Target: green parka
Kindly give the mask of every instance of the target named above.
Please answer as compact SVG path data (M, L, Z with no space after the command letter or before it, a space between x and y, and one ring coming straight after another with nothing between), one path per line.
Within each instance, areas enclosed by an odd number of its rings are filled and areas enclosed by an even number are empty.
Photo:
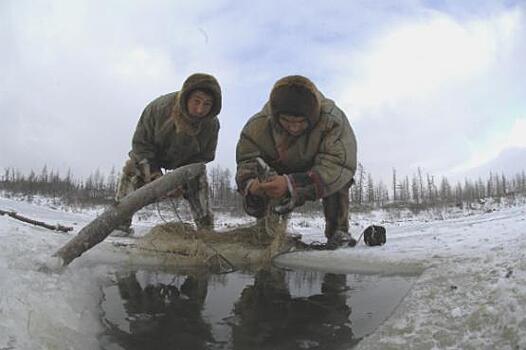
M152 170L167 169L174 169L184 165L196 162L210 162L215 158L215 154L220 126L217 116L221 109L221 90L217 81L212 75L197 73L188 77L180 91L167 94L159 97L147 105L142 114L137 125L132 141L132 149L128 155L138 163L145 160L149 163ZM189 116L186 103L189 95L195 89L204 90L212 94L214 102L211 110L208 116L198 119Z
M309 79L299 76L289 76L280 80L274 85L271 97L260 112L251 117L243 128L237 146L236 154L237 166L236 181L240 192L247 198L246 187L249 180L257 177L256 168L256 157L260 157L279 174L288 174L301 204L306 200L315 200L329 196L350 183L356 170L357 162L357 147L354 133L343 111L337 107L333 101L324 97ZM308 88L317 100L316 113L308 113L309 128L299 136L293 136L287 133L278 122L278 113L273 108L273 98L277 89L288 84L298 84ZM248 200L248 205L261 203L261 201ZM252 215L249 207L246 211Z

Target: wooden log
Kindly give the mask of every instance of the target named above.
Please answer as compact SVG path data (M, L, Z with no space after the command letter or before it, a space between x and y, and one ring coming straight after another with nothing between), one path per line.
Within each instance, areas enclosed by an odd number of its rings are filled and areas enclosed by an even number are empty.
M61 259L62 266L66 266L83 253L102 241L114 230L121 224L139 210L147 205L155 202L166 196L175 189L189 181L201 175L205 172L205 165L202 163L195 163L189 165L183 166L169 173L131 193L119 202L105 210L102 214L80 230L78 234L65 245L56 252L53 256Z

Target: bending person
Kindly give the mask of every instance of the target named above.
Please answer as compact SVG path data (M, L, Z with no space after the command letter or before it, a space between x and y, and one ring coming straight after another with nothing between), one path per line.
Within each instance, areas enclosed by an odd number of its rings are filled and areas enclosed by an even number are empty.
M327 238L327 248L332 249L347 245L354 246L356 242L349 233L349 191L357 165L357 149L355 135L344 112L337 107L333 101L325 97L310 80L302 76L287 76L277 81L271 91L270 98L261 111L249 119L242 131L237 146L237 170L236 179L238 190L243 196L245 209L248 214L257 218L268 216L275 212L279 214L285 214L308 201L322 200L325 219L325 234ZM262 163L266 163L274 175L264 180L257 175Z
M129 158L123 168L116 195L117 201L139 188L163 175L163 170L171 170L188 164L200 162L206 163L214 160L220 126L217 116L220 112L222 104L221 91L219 84L213 76L207 74L197 73L188 77L184 83L181 90L161 96L149 103L144 110L138 122L132 141L132 149L129 153ZM213 215L209 208L208 197L208 184L205 172L197 181L181 189L183 197L189 201L195 223L198 228L213 228ZM133 233L131 226L131 217L118 228L125 234Z

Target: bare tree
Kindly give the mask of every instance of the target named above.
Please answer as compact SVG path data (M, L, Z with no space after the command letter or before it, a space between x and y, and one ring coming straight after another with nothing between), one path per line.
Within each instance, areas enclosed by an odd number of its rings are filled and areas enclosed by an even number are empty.
M423 203L426 201L425 195L423 181L423 177L422 170L419 166L417 170L418 176L418 181L419 191L422 204Z
M426 173L427 185L427 189L429 202L431 205L435 205L436 203L436 191L437 193L436 187L434 181L434 177L428 173Z
M401 188L401 200L406 203L410 201L410 185L409 178L407 175L404 180L403 184Z
M396 170L393 166L392 172L392 176L393 192L393 201L395 201L396 202L399 198L397 194L397 181Z
M367 193L367 203L372 205L373 203L374 205L375 198L374 187L374 183L372 175L369 173L367 173L367 187L366 185Z
M419 183L418 184L418 179L415 174L412 179L412 197L414 202L418 205L421 203L421 197Z
M452 200L452 193L451 186L449 183L448 179L445 177L443 177L440 184L440 199L442 203L450 203Z

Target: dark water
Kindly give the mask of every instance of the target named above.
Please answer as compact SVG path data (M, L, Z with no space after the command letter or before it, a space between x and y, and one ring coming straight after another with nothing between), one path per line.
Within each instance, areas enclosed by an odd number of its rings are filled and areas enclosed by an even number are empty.
M405 276L346 275L305 271L288 271L276 269L268 269L255 272L236 272L225 275L212 275L201 272L182 274L155 272L143 270L116 274L114 284L103 289L102 316L106 329L100 340L102 349L320 349L348 349L357 344L362 337L374 331L391 313L411 287L413 278Z

